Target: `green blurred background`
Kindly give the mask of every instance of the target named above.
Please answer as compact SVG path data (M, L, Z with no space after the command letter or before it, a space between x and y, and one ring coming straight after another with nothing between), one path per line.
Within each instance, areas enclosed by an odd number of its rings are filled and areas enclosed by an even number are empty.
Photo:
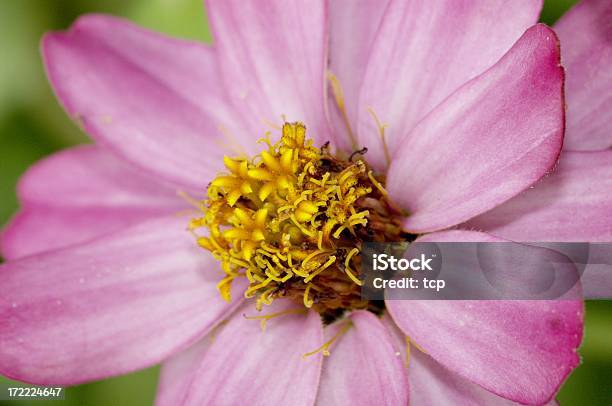
M46 80L39 53L39 41L44 32L67 28L78 15L90 12L103 12L125 17L143 26L180 37L210 41L211 37L200 0L0 0L0 224L5 224L18 207L15 195L15 183L27 167L42 157L75 144L87 142L87 138L64 113L56 101ZM557 398L562 405L612 405L612 321L612 301L587 302L585 338L581 350L584 364L572 374ZM151 405L154 399L158 369L156 367L129 375L67 389L65 405ZM546 0L542 16L542 22L552 24L573 4L575 0ZM10 382L0 377L0 388ZM5 402L0 404L23 404L28 401Z

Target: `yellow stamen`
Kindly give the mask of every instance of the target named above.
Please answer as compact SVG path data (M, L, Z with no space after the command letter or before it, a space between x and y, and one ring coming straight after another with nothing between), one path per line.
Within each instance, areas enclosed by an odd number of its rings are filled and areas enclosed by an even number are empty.
M233 281L234 277L230 275L221 280L217 285L217 289L218 289L223 299L227 301L227 302L231 302L231 282Z
M344 98L344 93L341 85L337 77L330 71L328 71L327 76L332 88L332 92L338 108L340 112L352 145L351 146L356 149L357 147L357 142L350 123L346 109Z
M275 123L266 119L262 119L263 123L276 130L282 130L282 127Z
M391 158L388 147L386 141L385 134L385 130L389 125L381 123L381 122L376 114L372 108L368 107L368 111L372 116L375 121L377 127L380 135L386 160L387 166L389 166L391 162Z
M295 308L291 309L274 313L263 315L254 316L250 316L244 315L244 318L248 320L260 320L260 323L262 331L266 330L267 321L284 315L295 314L306 314L306 309Z
M303 354L302 358L304 359L317 353L321 352L323 356L329 356L330 354L329 348L334 342L348 331L352 325L351 321L347 321L338 331L331 339L326 342L320 347L313 351Z
M386 191L362 160L340 160L331 155L327 146L317 149L306 135L306 127L300 123L284 123L280 141L273 143L268 132L260 141L263 151L251 158L223 157L225 170L209 183L206 200L198 201L185 194L180 194L202 214L192 219L187 226L200 247L209 251L218 260L225 275L217 287L221 296L229 302L232 282L238 277L245 277L248 281L245 297L254 298L258 309L280 297L289 298L319 312L340 310L345 306L352 308L366 308L367 302L360 298L360 281L354 263L362 241L385 240L380 227L368 230L371 210L367 209L366 201L382 201L381 205L384 214ZM337 79L330 77L338 91L338 102L344 103ZM380 214L380 207L376 207L376 222L387 224Z
M238 155L246 156L246 153L241 144L225 126L219 124L219 130L225 137L227 142L218 142L218 145L226 149L232 150Z
M415 342L411 340L409 336L405 336L406 349L406 353L405 364L406 368L409 368L410 362L411 347L413 346L417 349L425 354L427 354L427 352Z
M383 196L388 196L388 193L384 187L375 179L371 170L367 172L368 176L368 177L374 186L380 191Z
M245 297L249 298L253 296L252 294L258 290L259 289L268 285L272 280L271 278L268 278L259 284L249 287L245 292Z
M311 299L309 299L309 294L311 287L312 289L312 284L308 284L304 292L303 298L303 302L306 308L311 308L314 303L315 302Z
M193 207L198 210L202 210L203 206L201 202L196 199L183 190L179 190L178 192L177 190L177 195L184 200Z
M350 262L351 258L356 254L360 252L358 248L353 248L349 253L346 258L345 261L345 271L347 274L357 285L362 286L363 282L356 277L351 271Z
M335 262L336 258L335 256L330 256L326 263L322 266L320 267L314 272L304 279L304 283L305 281L306 283L310 281L316 276L322 272L330 266Z
M428 354L428 352L423 349L423 348L414 341L412 340L410 340L411 345L413 346L421 352L425 354Z
M410 362L410 350L411 342L409 337L407 336L405 337L406 347L405 367L408 368L409 368Z

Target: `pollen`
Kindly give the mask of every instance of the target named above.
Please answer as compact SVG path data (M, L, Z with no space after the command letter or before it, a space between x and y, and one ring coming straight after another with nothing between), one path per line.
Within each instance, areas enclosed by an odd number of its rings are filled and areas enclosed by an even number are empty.
M259 154L251 158L224 158L225 172L220 174L209 184L206 199L200 202L201 215L191 220L189 228L197 237L198 245L211 253L220 262L224 275L218 284L218 290L225 300L230 301L231 284L238 278L246 278L249 283L244 295L255 300L258 310L278 298L287 298L325 315L344 310L369 308L370 303L360 297L360 256L362 244L369 241L399 241L403 238L399 222L384 187L384 179L372 172L360 153L345 158L332 154L327 144L319 148L306 136L306 128L301 122L283 124L280 140L273 144L269 134L260 141L265 147Z

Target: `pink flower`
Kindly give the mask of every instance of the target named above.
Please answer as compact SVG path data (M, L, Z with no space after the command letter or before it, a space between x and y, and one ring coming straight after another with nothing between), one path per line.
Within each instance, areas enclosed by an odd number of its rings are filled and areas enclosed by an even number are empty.
M251 155L261 148L255 142L281 115L305 122L317 146L329 140L340 150L352 152L348 127L359 146L368 146L367 161L387 177L386 187L393 200L410 213L402 222L405 230L432 240L611 241L612 184L611 98L611 5L605 0L587 1L571 10L557 25L567 74L566 101L568 109L564 151L564 76L557 37L550 28L536 23L541 1L425 2L408 1L278 2L210 1L208 10L215 38L214 47L167 38L108 16L84 16L67 32L46 35L42 50L50 80L63 106L97 143L56 154L31 168L18 185L23 208L2 234L2 252L8 262L0 267L0 372L10 378L41 384L72 385L132 371L163 362L157 404L405 404L409 398L416 404L547 403L580 360L576 352L582 338L583 304L577 301L544 302L388 301L382 318L362 309L346 315L353 325L339 322L324 327L318 312L292 313L269 320L266 332L241 314L257 315L250 300L240 300L241 281L235 281L233 302L224 302L216 290L218 262L197 246L178 213L188 207L177 191L198 196L222 168L223 156L238 146ZM264 314L286 311L291 302L276 299ZM404 366L405 335L410 336L410 365ZM329 343L330 355L302 356L324 346ZM384 121L387 152L375 117Z

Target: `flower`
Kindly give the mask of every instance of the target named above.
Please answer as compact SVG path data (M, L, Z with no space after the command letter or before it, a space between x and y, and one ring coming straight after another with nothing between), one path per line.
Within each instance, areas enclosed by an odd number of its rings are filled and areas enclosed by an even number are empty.
M539 1L470 3L274 1L265 2L209 1L208 10L215 38L214 46L167 38L114 18L94 15L80 18L68 32L46 35L42 50L50 81L66 110L95 139L95 145L72 148L40 162L25 174L17 189L23 208L3 233L0 296L0 372L10 378L41 384L70 385L128 372L163 362L157 404L404 404L409 398L417 404L516 402L538 404L549 402L579 360L576 350L582 338L583 306L581 302L388 301L384 313L352 308L330 325L324 325L318 311L279 297L258 314L255 301L241 299L249 280L232 278L233 301L224 301L218 291L220 261L205 253L186 229L189 220L176 214L190 208L184 201L199 195L223 168L224 154L253 156L261 150L255 141L282 116L304 122L316 148L331 140L339 158L367 145L366 162L384 181L391 201L409 214L400 219L404 232L429 240L610 240L612 227L602 222L612 205L611 197L602 186L612 180L610 145L610 48L609 5L604 0L584 2L568 13L557 26L567 71L567 129L563 153L564 120L563 75L556 33L537 22ZM248 192L250 179L271 183L270 174L250 173L246 167L245 184L217 182L216 187L237 187L236 199ZM267 241L256 217L249 237L240 241ZM304 219L316 209L294 202L294 215L302 208ZM212 234L215 225L231 219L217 218L205 223ZM281 159L283 152L271 145L273 158ZM283 188L288 179L276 181L274 188ZM231 173L232 166L241 162L224 159ZM220 191L230 202L231 190Z

